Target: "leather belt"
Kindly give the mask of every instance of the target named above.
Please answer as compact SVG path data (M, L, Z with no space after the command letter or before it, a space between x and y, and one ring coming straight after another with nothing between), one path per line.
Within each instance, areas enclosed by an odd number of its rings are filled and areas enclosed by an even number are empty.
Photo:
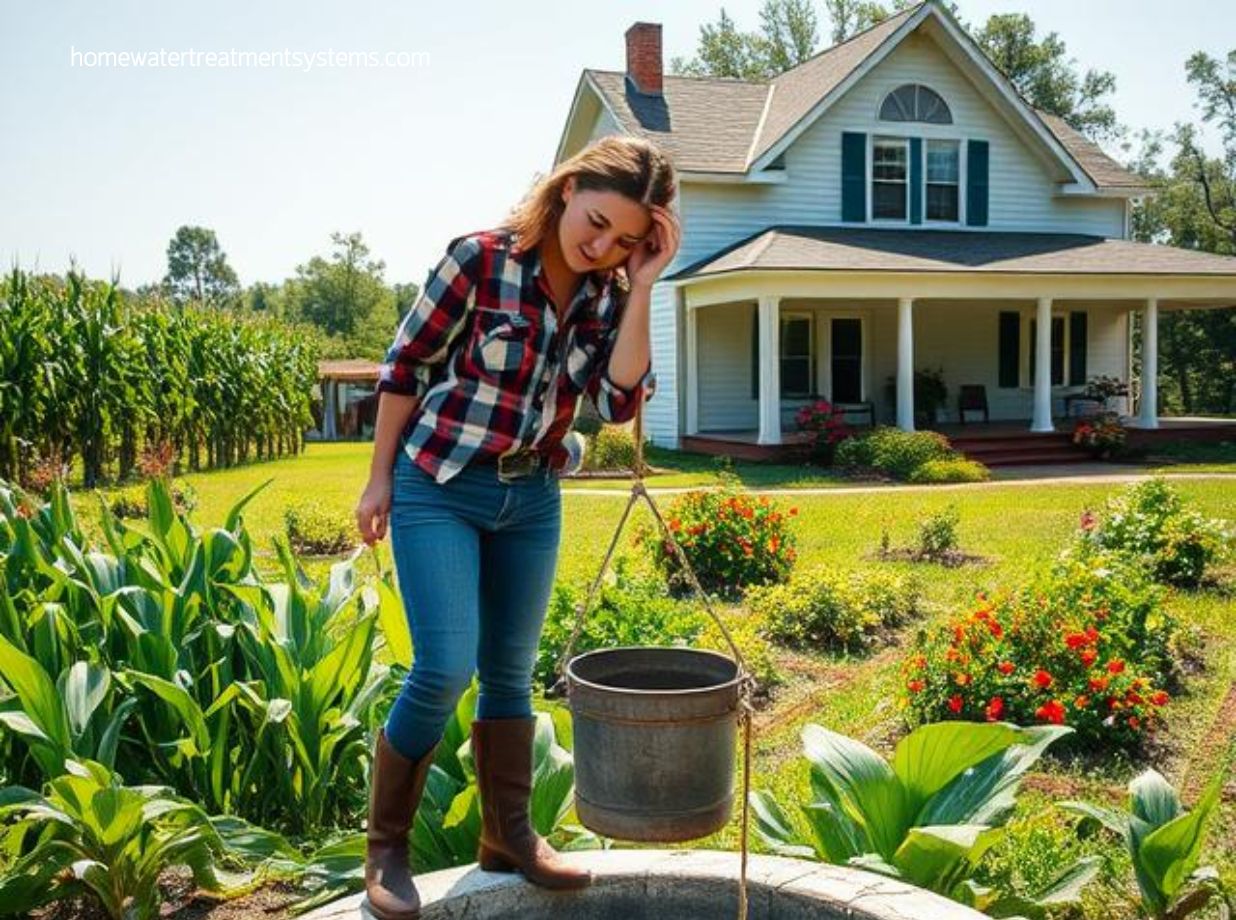
M484 458L484 462L497 466L498 475L500 479L512 479L530 475L540 470L549 468L550 464L548 455L534 449L524 448L511 453L499 456L489 455Z

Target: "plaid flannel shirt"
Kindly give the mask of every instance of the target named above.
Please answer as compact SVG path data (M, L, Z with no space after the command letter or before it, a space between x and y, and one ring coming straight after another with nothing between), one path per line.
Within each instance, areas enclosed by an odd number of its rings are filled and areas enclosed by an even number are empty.
M575 418L580 398L586 392L603 420L620 424L634 417L639 399L650 400L657 384L650 365L633 388L621 388L610 378L608 365L629 291L628 281L615 270L589 273L566 310L561 330L537 249L519 250L515 236L507 230L489 230L456 237L427 279L415 304L403 319L380 372L377 390L421 397L402 434L403 447L415 462L439 482L445 482L477 455L503 455L528 447L548 455L551 468L560 470L569 458L561 442Z

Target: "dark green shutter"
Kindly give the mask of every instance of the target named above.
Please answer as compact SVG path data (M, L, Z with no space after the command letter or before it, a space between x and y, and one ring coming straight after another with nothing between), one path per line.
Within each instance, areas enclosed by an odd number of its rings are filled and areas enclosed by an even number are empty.
M969 140L967 159L967 184L966 223L971 226L986 226L988 222L989 154L988 141Z
M1087 311L1071 311L1069 315L1070 327L1069 378L1070 385L1079 385L1086 382L1087 322Z
M910 219L911 224L922 224L923 186L922 149L922 139L915 137L910 139L909 155L910 159L909 167Z
M865 133L842 132L842 220L846 222L866 222L866 137Z
M1015 388L1019 385L1020 317L1018 312L1003 311L999 312L999 355L998 386L1002 388Z
M758 302L753 310L753 325L751 339L752 344L751 361L751 397L757 400L759 396L759 310Z

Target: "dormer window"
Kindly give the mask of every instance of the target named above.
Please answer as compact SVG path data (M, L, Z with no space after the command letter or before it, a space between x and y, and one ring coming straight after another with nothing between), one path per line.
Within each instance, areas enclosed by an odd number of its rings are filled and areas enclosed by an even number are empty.
M941 96L929 87L919 84L904 84L887 95L881 105L879 115L880 120L899 122L918 122L932 124L953 124L951 112Z

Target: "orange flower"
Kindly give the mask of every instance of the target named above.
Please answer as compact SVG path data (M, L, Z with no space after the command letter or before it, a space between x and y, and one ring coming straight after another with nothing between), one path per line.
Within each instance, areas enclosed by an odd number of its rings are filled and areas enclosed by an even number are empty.
M917 693L922 691L925 687L924 682L916 679L908 682L907 685L908 690L912 693Z
M1086 708L1089 704L1090 700L1086 695L1078 695L1075 699L1073 704L1075 709L1081 710Z
M1080 656L1083 663L1087 668L1093 665L1097 658L1097 651L1087 648L1081 651Z
M960 672L955 675L955 682L960 686L967 686L973 681L970 673Z
M1065 711L1063 705L1057 700L1053 699L1039 707L1036 711L1036 717L1043 720L1056 724L1063 724L1065 716Z
M1158 690L1150 697L1152 704L1159 706L1163 706L1167 704L1170 698L1168 693L1162 690Z
M998 669L1003 675L1008 676L1015 670L1015 666L1012 662L1006 661L1002 661L997 666Z
M1125 663L1119 659L1111 659L1107 665L1107 669L1110 673L1115 674L1122 673L1125 669Z
M1107 689L1110 679L1104 676L1089 679L1089 688L1094 692L1101 692Z
M1049 672L1038 668L1032 678L1032 682L1040 689L1046 689L1052 685L1053 679Z

